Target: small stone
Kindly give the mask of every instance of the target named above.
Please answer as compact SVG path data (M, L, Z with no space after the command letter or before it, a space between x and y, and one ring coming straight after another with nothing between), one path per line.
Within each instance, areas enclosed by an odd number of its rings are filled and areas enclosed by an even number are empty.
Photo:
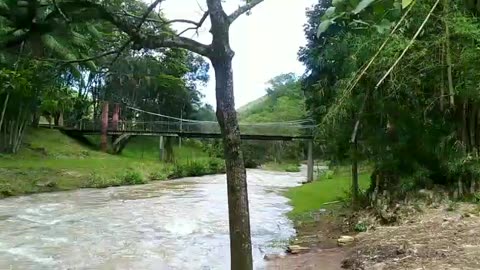
M278 254L265 254L264 256L264 260L269 261L270 261L278 259L283 258L283 256Z
M52 188L56 186L56 183L53 181L46 181L42 182L36 183L36 186L39 187L47 187Z
M351 236L342 236L337 240L337 244L340 246L344 246L348 245L353 244L353 243L355 240L355 238Z
M386 266L386 264L384 263L378 263L372 266L372 270L383 270Z
M291 254L296 254L305 253L309 251L310 249L306 247L304 247L297 245L291 245L287 248L287 252Z

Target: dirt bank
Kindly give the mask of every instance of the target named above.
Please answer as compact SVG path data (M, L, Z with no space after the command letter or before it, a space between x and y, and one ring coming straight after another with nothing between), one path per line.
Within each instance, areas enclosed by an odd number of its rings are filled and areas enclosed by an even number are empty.
M344 232L340 223L336 223L338 228L335 230L333 221L326 229L319 229L316 234L313 230L300 232L301 237L306 239L306 234L310 234L310 239L315 239L318 243L308 242L303 243L311 247L311 251L305 254L291 255L271 261L268 269L320 269L325 270L342 269L372 269L376 270L403 269L433 270L450 269L480 269L480 209L477 205L467 204L456 204L455 207L447 205L426 208L402 219L396 226L377 226L367 232L358 234L355 246L348 248L337 248L327 247L333 242L327 240L335 237ZM331 237L325 237L325 232L333 233Z
M307 253L297 254L292 254L282 257L276 257L270 260L266 269L273 270L284 270L297 269L316 270L320 269L325 270L334 270L341 269L341 263L346 256L348 249L346 248L337 247L337 239L342 235L348 234L349 229L346 225L344 215L330 212L318 212L313 215L312 220L299 219L296 223L297 237L292 244L303 247L307 247L311 250Z
M344 268L349 269L429 269L433 270L448 269L480 269L480 224L479 209L477 205L465 204L460 204L453 209L450 205L436 208L428 208L422 213L406 219L399 226L380 227L373 231L359 234L357 247L351 250L344 261Z

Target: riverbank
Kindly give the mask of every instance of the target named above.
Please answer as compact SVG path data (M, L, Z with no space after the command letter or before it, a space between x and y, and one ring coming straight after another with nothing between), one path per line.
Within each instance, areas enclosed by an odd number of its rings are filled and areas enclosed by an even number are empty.
M349 269L374 269L378 270L393 269L480 269L480 207L478 203L451 202L446 192L422 190L411 195L408 201L398 203L392 213L396 220L385 225L371 208L354 212L342 207L340 203L327 203L333 199L340 201L348 198L340 192L349 186L348 175L333 174L332 181L335 185L328 181L319 181L290 189L287 193L294 208L289 214L295 225L297 236L292 243L297 249L290 256L271 259L268 269L319 269L326 270ZM338 239L342 236L350 236L353 241L343 247L338 247ZM368 172L362 172L360 176L360 186L366 188L368 185Z
M295 187L289 189L285 194L288 197L293 208L288 215L293 222L296 230L296 237L291 242L291 246L301 248L298 250L291 250L295 253L301 253L273 259L269 263L268 269L318 269L327 270L340 269L341 262L347 254L347 250L337 246L337 240L340 236L351 234L351 228L345 222L345 217L349 214L349 210L343 207L345 201L349 199L349 192L351 183L350 172L350 168L346 167L338 167L332 170L326 171L314 182ZM370 182L370 170L367 166L360 170L359 179L360 189L367 189Z
M132 140L121 155L113 155L97 151L94 146L83 144L67 136L56 130L42 129L33 129L28 132L20 152L15 155L0 155L0 198L42 192L62 191L83 188L103 188L113 186L143 184L154 181L191 176L198 176L225 172L223 160L208 157L200 148L186 144L181 148L174 147L176 162L172 164L163 163L158 160L158 151L153 138L147 138L143 140Z

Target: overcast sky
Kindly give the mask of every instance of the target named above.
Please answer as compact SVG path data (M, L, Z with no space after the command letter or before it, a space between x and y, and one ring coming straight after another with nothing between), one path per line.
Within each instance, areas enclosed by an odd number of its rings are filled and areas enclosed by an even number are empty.
M237 108L264 95L267 81L273 77L282 73L294 72L300 75L305 70L301 63L297 61L297 52L300 46L305 44L303 29L306 19L305 10L319 0L266 0L254 9L250 16L241 16L231 27L231 46L235 53L233 64L235 95ZM206 7L205 0L172 0L162 3L163 12L170 19L186 18L198 21ZM211 79L208 85L202 92L206 96L204 101L215 106L215 88L213 67L210 70ZM210 43L209 22L200 31L199 36L195 36L192 32L186 34L187 37L192 37L204 43ZM226 0L224 4L225 9L229 14L241 4L241 0ZM174 28L182 31L186 25L176 24Z

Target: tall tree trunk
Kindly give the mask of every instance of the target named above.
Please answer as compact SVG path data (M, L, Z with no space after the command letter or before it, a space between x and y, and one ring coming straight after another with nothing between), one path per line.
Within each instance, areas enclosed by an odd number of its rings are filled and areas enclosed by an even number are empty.
M6 109L8 105L10 94L10 92L7 92L7 94L5 98L3 106L2 111L0 118L0 132L2 129L2 127L4 120Z
M249 208L246 172L241 146L240 129L238 123L235 107L232 62L234 54L230 46L229 30L232 21L223 10L222 1L218 0L207 0L208 9L212 26L210 31L212 34L212 43L210 47L211 52L209 56L215 71L216 86L217 118L221 130L224 147L224 154L226 166L229 216L230 242L231 266L231 270L249 270L253 269Z
M226 165L227 179L230 232L231 266L231 270L247 270L253 268L250 231L249 207L245 165L242 152L240 148L241 143L239 126L238 124L234 101L233 75L231 58L212 61L215 70L216 78L217 116L221 128L224 146L224 153Z
M440 111L443 112L444 110L444 101L445 91L444 72L445 54L445 43L442 43L441 54L441 69L440 67L441 72L441 76L440 95L439 99L440 103Z
M473 102L469 102L468 113L468 131L470 148L470 152L474 152L476 149L475 134L476 126L475 128L476 120L476 113L477 109L475 104Z
M447 72L448 82L449 94L450 106L453 107L455 106L454 99L454 89L452 71L451 49L450 48L450 33L448 23L446 19L444 20L445 24L445 32L446 52ZM449 5L448 7L449 2L448 0L444 0L444 13L445 19L448 14L449 10Z
M355 203L359 202L358 201L359 186L358 177L358 141L356 138L355 141L351 144L352 150L352 166L351 171L352 169L352 199L353 207L355 207Z

